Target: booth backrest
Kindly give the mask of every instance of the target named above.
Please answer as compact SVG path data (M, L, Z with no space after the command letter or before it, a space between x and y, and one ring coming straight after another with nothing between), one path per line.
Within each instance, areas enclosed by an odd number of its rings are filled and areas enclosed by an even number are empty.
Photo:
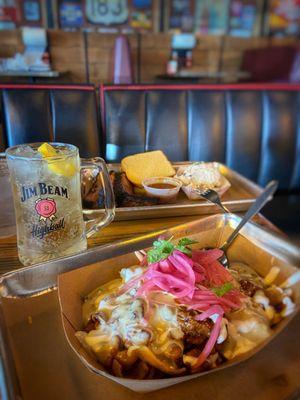
M103 147L101 141L98 112L95 89L92 85L0 85L0 89L2 108L3 129L4 143L8 146L29 142L52 141L71 143L79 147L81 156L86 157L99 156L102 152Z
M262 185L273 179L278 179L281 189L300 191L300 85L268 84L245 84L241 85L160 85L99 86L99 111L95 87L87 85L0 85L0 124L3 129L2 137L0 125L0 146L4 147L22 143L38 141L60 141L78 145L82 157L90 157L104 155L108 162L119 161L126 155L157 149L162 149L172 161L191 160L220 161ZM102 119L100 127L99 114Z
M102 112L102 122L106 143L106 160L111 161L120 161L122 157L130 154L157 149L162 149L171 160L176 161L190 160L219 161L238 171L253 180L263 185L272 179L278 179L282 189L300 189L300 85L267 84L263 85L244 84L240 85L179 85L104 86L100 88L100 101Z

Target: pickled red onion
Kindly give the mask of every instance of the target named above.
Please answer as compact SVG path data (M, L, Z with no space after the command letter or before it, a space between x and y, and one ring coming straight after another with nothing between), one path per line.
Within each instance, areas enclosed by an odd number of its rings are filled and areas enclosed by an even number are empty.
M223 312L218 315L218 316L215 322L214 326L212 330L209 338L203 350L197 359L196 363L192 365L192 371L194 371L198 369L205 361L210 354L218 338L220 332L222 319L223 315Z
M125 284L122 286L118 293L118 295L121 295L125 293L130 289L131 289L142 279L143 275L139 275L139 276L130 280Z
M202 313L195 316L195 319L201 321L206 320L204 319L211 317L209 316L216 314L221 315L225 314L224 313L223 309L219 306L212 306L207 310Z
M224 312L228 311L232 308L238 308L240 305L240 292L236 290L232 290L224 295L219 297L208 288L233 281L233 277L217 260L223 252L217 248L212 250L199 250L193 251L191 258L178 250L173 251L171 255L157 263L149 264L146 272L142 276L124 285L127 290L133 286L141 279L142 285L137 291L137 296L147 296L151 291L160 289L169 293L178 299L182 305L187 305L189 309L194 309L200 311L212 305L218 305L222 307ZM204 284L209 285L209 287L204 286ZM121 291L124 292L124 287Z
M208 340L196 363L192 366L192 370L198 369L210 354L216 342L220 332L222 318L225 313L240 306L242 295L237 289L233 288L223 295L218 295L211 290L216 287L220 287L229 282L234 283L234 279L228 270L221 265L218 260L223 253L220 249L213 249L211 250L195 250L190 257L178 250L174 250L168 257L155 263L149 264L145 273L124 285L121 290L123 292L131 288L140 282L140 286L137 291L136 296L140 296L149 301L145 320L149 318L149 313L151 308L150 293L156 291L164 291L170 294L176 298L178 304L185 306L189 310L193 310L201 312L194 317L197 320L202 321L214 314L218 315Z

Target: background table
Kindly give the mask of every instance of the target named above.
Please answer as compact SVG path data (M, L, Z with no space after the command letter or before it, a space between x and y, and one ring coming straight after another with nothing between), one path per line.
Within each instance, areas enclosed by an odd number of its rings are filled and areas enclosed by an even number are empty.
M26 71L10 70L6 70L4 71L0 71L0 81L2 77L3 78L26 78L29 82L34 83L39 79L57 79L66 74L66 72L60 72L52 70L42 71L36 71L32 70Z
M174 75L162 74L155 77L158 82L163 81L176 82L176 84L181 82L198 83L219 83L223 82L230 83L248 79L250 78L250 74L246 71L224 72L217 71L213 72L190 69L192 70L181 70Z
M162 400L169 397L175 400L197 399L206 400L241 400L296 400L300 399L300 347L299 343L300 325L300 315L298 314L288 327L264 349L252 358L241 364L231 368L163 390L148 394L136 394L108 381L103 382L103 390L97 398L109 400ZM89 240L89 247L95 246L151 232L194 220L197 216L181 217L115 222L98 233ZM22 267L17 258L16 240L15 236L6 238L0 238L0 272ZM85 374L87 378L96 384L99 378L86 369ZM70 366L75 374L75 370L83 368L79 360L74 355L74 365ZM260 216L257 221L271 229L276 229L272 224ZM93 383L90 388L90 398L95 398ZM45 399L50 399L51 388L45 392ZM76 384L80 386L80 382L70 382L70 384ZM34 377L31 385L42 384L34 382ZM71 351L67 345L67 352ZM62 390L62 400L64 395Z

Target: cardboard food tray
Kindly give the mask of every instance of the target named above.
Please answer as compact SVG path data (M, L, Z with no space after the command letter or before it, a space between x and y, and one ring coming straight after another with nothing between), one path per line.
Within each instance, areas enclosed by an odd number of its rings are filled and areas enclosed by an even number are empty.
M113 376L105 371L94 357L90 355L75 336L75 332L81 330L83 326L82 319L82 299L94 289L111 280L119 277L119 271L123 268L138 264L136 257L131 251L131 253L90 265L58 276L58 287L64 328L68 341L85 366L94 372L118 383L136 392L146 392L153 391L195 378L206 374L213 373L215 370L185 376L148 380L139 380L120 378ZM295 272L297 268L286 261L280 259L266 251L268 249L260 247L260 229L255 240L255 235L250 239L239 236L228 251L229 260L242 262L251 266L262 276L266 276L272 266L279 266L281 271L277 282L282 282ZM174 238L185 236L190 237L198 242L196 248L218 247L223 243L230 233L231 229L230 225L218 223L216 225L216 219L207 219L194 223L188 224L185 228L175 233ZM290 318L286 318L279 323L274 330L274 334L263 343L251 351L232 360L222 365L219 369L225 368L247 359L256 353L262 348L289 322ZM298 309L300 304L300 281L294 288Z
M164 204L151 206L125 207L116 207L115 220L124 220L179 216L212 214L221 212L219 208L211 203L203 199L195 200L189 200L181 189L175 203ZM236 172L221 163L215 162L214 164L218 167L220 171L230 183L231 186L222 197L222 202L233 212L246 211L263 189L253 182ZM105 211L101 210L89 210L89 218L92 219ZM120 172L120 164L108 164L108 170ZM191 162L178 162L172 164L175 169L192 164Z
M131 253L135 250L149 247L155 238L165 231L159 231L148 235L93 249L82 254L26 268L5 274L0 280L0 348L1 352L0 365L0 386L3 399L13 400L17 399L32 400L38 399L107 400L139 400L143 399L162 400L167 396L177 400L183 400L190 396L201 395L202 400L235 398L252 399L257 393L257 384L261 385L263 380L269 385L269 378L285 373L291 357L300 357L300 349L295 345L298 340L297 328L300 324L300 319L296 318L291 327L279 336L273 344L269 344L263 351L245 363L232 368L224 367L202 375L201 379L197 379L143 396L113 382L101 374L95 374L89 370L68 343L63 330L56 284L57 274L72 271L61 276L60 281L66 283L74 281L75 276L87 277L86 282L79 282L76 278L76 288L69 286L70 294L73 298L64 312L70 312L69 308L77 299L79 289L87 293L99 283L102 276L105 280L116 273L119 268L110 258L122 255L129 264L134 259ZM244 250L242 255L243 259L259 262L264 272L274 263L281 266L283 276L287 275L296 269L300 262L299 249L277 236L249 222L229 253L231 259L236 257L238 249L242 246ZM240 218L233 215L215 215L202 220L172 228L167 231L177 237L191 235L200 231L216 230L211 239L203 237L204 243L218 242L238 224ZM160 381L126 382L141 391L152 390L169 385L168 379ZM282 398L282 393L287 393L298 386L298 374L290 371L288 387L279 391L277 399ZM291 321L292 316L283 321L276 333L283 329ZM92 272L96 276L98 281L90 282ZM107 266L98 271L101 260ZM299 288L297 288L297 303L299 303ZM272 361L276 352L276 362ZM262 379L261 370L266 375ZM64 325L68 324L64 317ZM88 268L77 269L84 266ZM186 379L196 378L191 376Z

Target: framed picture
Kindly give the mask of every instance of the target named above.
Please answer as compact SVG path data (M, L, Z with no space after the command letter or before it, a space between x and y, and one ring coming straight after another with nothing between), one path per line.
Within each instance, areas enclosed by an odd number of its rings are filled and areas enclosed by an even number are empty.
M85 0L85 13L87 21L93 24L104 25L104 26L119 25L126 24L129 18L129 8L127 0Z
M257 16L257 4L256 0L249 0L245 1L241 0L231 0L230 4L229 13L229 34L233 36L247 37L251 37L253 35Z
M142 30L149 30L153 29L153 9L154 5L152 0L134 0L131 2L130 19L130 26L135 29Z
M17 1L13 0L0 0L0 29L12 29L16 27L16 25L20 19L20 15L18 7Z
M270 0L269 4L268 29L270 35L299 35L300 31L300 0Z
M59 2L58 12L59 16L59 25L61 28L70 29L79 28L83 26L85 22L82 3L80 0L71 0L67 0Z
M195 10L195 3L197 3L197 0L167 0L162 2L162 6L164 9L164 32L169 32L167 31L194 32L195 18L194 14Z
M39 1L35 0L24 0L23 3L23 18L25 21L32 22L40 22L41 20L41 6Z
M229 6L229 0L214 0L213 2L210 0L204 0L196 2L195 19L195 32L199 32L203 34L221 35L226 33L227 31L229 15L228 16Z
M159 26L160 8L160 0L57 0L57 5L58 25L64 29L78 29L82 28L93 29L99 29L105 31L115 31L119 29L130 31L157 31Z

